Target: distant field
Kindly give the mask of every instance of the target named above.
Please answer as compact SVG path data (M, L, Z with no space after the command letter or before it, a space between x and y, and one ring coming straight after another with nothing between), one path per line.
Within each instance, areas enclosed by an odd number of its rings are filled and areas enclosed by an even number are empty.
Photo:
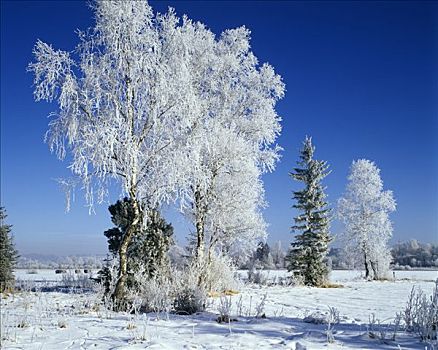
M17 279L23 280L34 281L42 280L49 281L60 281L63 274L56 274L54 269L18 269L14 272ZM438 278L438 270L398 270L394 272L396 280L408 279L415 281L430 281ZM335 282L350 281L356 279L360 279L363 274L363 271L351 270L334 270L330 275L330 281ZM288 275L287 270L263 270L263 273L267 275L270 280L276 277L283 277ZM246 278L247 274L247 270L238 270L239 275L243 278ZM90 269L88 275L95 276L98 270L96 269ZM66 269L68 274L76 275L74 269ZM84 275L82 268L79 275ZM392 279L392 274L389 275L390 279ZM35 273L28 273L30 272L37 272Z

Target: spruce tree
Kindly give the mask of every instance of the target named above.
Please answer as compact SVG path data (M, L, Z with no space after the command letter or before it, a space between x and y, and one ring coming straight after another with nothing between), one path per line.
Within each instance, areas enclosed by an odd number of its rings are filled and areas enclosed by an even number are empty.
M13 288L14 279L13 270L15 266L18 257L18 253L15 247L13 242L13 238L11 234L11 225L9 225L4 222L7 216L6 212L4 207L0 207L0 292L4 292Z
M293 270L297 271L303 277L305 285L316 286L320 286L326 282L329 271L325 260L328 253L328 245L332 239L329 234L330 216L330 210L326 201L325 189L320 182L330 173L327 162L313 159L315 148L310 137L306 137L301 152L300 159L298 162L299 168L295 168L290 174L292 178L298 181L303 182L305 186L302 190L293 192L293 198L297 202L292 206L299 210L299 215L294 218L295 224L292 228L292 232L300 232L296 236L287 257L288 267L289 271Z

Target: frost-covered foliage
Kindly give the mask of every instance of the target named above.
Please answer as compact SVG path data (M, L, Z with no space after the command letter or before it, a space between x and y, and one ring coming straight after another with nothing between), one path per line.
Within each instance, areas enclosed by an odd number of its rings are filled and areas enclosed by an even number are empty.
M253 251L258 241L265 236L265 224L259 209L264 205L264 193L260 176L264 171L272 170L278 157L279 147L272 146L280 131L280 120L274 108L277 101L283 96L285 86L269 64L259 66L256 58L250 50L250 32L244 27L224 31L217 41L211 31L187 21L192 27L191 33L201 30L205 35L193 35L192 50L199 49L199 58L192 68L198 100L198 108L194 111L198 116L194 136L190 141L190 155L192 162L190 177L190 190L183 199L182 206L186 215L196 228L194 252L197 257L202 257L206 252L221 251L243 260Z
M69 152L70 169L82 182L90 209L96 201L101 203L107 195L110 183L116 182L121 185L121 194L132 202L133 217L119 246L120 267L114 298L123 300L128 268L127 252L138 225L146 225L151 212L158 211L162 203L182 198L181 206L196 226L198 235L197 252L219 250L243 257L265 233L265 225L259 209L264 205L261 173L274 167L279 148L272 145L280 131L280 120L274 108L276 101L284 95L284 84L269 64L260 65L249 49L249 31L243 27L226 31L217 39L202 23L195 23L184 16L181 22L172 9L164 14L154 14L147 1L111 1L97 0L93 5L96 21L94 28L79 33L80 42L73 53L55 49L39 40L34 49L35 61L28 66L35 76L35 100L57 101L59 109L52 116L46 139L51 149L63 160ZM63 180L62 184L75 184Z
M220 293L229 290L236 290L240 287L236 277L236 269L232 260L226 255L212 252L208 260L206 258L200 259L191 259L189 265L184 269L186 277L190 285L195 280L197 285L209 292L218 292Z
M298 202L292 206L299 210L299 215L294 219L295 223L291 230L300 232L295 238L287 257L287 267L289 271L295 270L303 276L305 285L315 286L319 286L323 284L327 281L329 271L325 260L328 253L328 245L332 239L329 234L330 216L330 212L324 191L325 189L321 182L330 172L326 161L316 160L313 157L315 150L310 137L306 137L303 146L298 164L301 168L295 168L290 175L294 179L303 183L306 187L299 191L294 191L294 199Z
M123 2L97 1L94 6L96 21L95 27L85 32L80 32L80 43L73 53L55 50L48 44L38 41L34 49L36 61L28 65L35 74L35 100L57 100L60 109L53 116L47 136L47 142L60 158L64 158L68 149L73 156L70 169L83 180L86 190L86 197L90 205L94 203L96 195L100 203L104 198L108 182L114 179L121 181L123 192L135 199L146 199L150 206L156 205L175 194L170 189L178 180L177 158L179 154L176 139L186 135L186 131L194 122L189 111L191 99L189 79L187 69L187 55L184 51L184 39L173 11L163 15L154 15L150 6L144 1L131 1Z
M346 251L351 261L358 262L365 268L366 278L378 279L385 278L391 261L391 255L388 242L392 235L393 228L388 214L396 210L396 204L391 191L383 191L383 183L380 177L380 171L374 163L365 159L353 161L345 193L338 201L338 215L345 225L345 229L341 237L344 242Z
M7 291L14 288L14 277L13 270L15 267L18 256L18 253L15 247L11 233L11 225L6 224L5 221L7 215L4 207L0 207L0 292Z
M175 312L181 314L192 314L196 312L204 310L207 296L207 292L204 287L198 285L198 277L199 273L191 266L187 267L186 269L180 270L166 266L158 267L155 275L149 278L147 274L148 268L143 266L139 272L134 276L136 290L131 290L130 304L139 304L142 311L149 312Z
M431 296L429 297L420 289L413 287L409 296L408 301L404 310L401 314L407 330L418 334L422 340L428 341L431 340L437 340L438 332L438 278L435 283L435 286Z
M185 286L177 291L173 303L173 307L175 312L179 314L191 314L205 310L205 306L207 298L205 291L200 287L195 285L190 287L189 286Z
M232 290L238 290L240 286L238 281L236 277L236 268L232 260L228 256L224 255L214 254L211 259L210 263L206 272L206 287L208 291L222 292Z

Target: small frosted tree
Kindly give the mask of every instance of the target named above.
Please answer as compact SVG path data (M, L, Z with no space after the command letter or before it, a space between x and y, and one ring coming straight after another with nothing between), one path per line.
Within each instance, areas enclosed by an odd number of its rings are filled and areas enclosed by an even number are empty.
M295 191L293 197L297 202L293 207L299 210L299 215L294 219L295 223L291 230L300 232L295 238L287 257L287 267L289 271L296 270L303 276L305 285L316 286L320 286L327 280L328 270L327 264L325 260L328 253L328 246L331 240L329 233L330 217L330 212L324 191L324 188L321 182L330 172L326 161L316 160L313 157L315 150L310 137L306 137L303 146L298 164L301 167L296 169L289 175L296 180L304 183L305 188L299 191Z
M7 215L4 207L0 207L0 292L4 292L13 288L14 279L13 270L15 266L18 257L18 253L14 245L13 238L11 234L11 225L6 224L5 221Z
M380 177L380 171L374 163L365 159L360 159L352 163L345 194L338 200L338 215L345 225L345 229L341 236L347 253L352 261L361 264L364 268L366 278L377 279L384 278L388 270L391 259L391 255L388 242L392 235L393 228L388 215L396 209L396 205L392 191L384 191L382 181Z
M284 262L285 254L282 248L282 244L281 241L277 241L272 247L271 249L271 253L273 260L274 263L277 269L285 267L284 266Z

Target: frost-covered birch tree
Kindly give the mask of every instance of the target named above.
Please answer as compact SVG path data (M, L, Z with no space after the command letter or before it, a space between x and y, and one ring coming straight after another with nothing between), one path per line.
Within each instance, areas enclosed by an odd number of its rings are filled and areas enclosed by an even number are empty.
M248 256L265 233L266 226L260 212L263 203L263 186L259 177L262 172L273 169L278 156L278 146L272 146L280 131L280 120L274 108L277 101L283 96L284 86L279 75L275 74L273 68L267 64L259 66L257 60L250 50L248 30L243 27L225 31L217 41L204 27L204 34L192 39L192 45L202 47L203 61L194 63L198 99L199 113L196 135L190 148L192 169L190 177L190 189L183 201L184 212L193 223L196 231L194 253L198 260L202 261L207 251L207 265L213 250L221 249L232 255Z
M388 270L391 259L391 255L388 242L392 235L393 228L388 215L396 209L396 205L392 191L384 191L379 169L374 163L365 159L360 159L352 163L345 194L338 200L338 215L345 225L345 229L341 235L347 254L356 262L360 263L365 268L365 277L375 279L383 278Z
M319 286L327 281L328 269L327 264L325 260L328 253L328 246L332 239L329 234L330 218L330 211L322 183L322 180L330 173L328 165L326 161L318 160L314 159L315 148L310 137L305 138L298 163L299 167L289 174L292 178L303 183L305 187L302 190L294 191L293 196L297 203L292 206L299 210L299 215L294 218L295 224L291 229L299 233L291 244L291 248L286 259L288 271L296 270L303 276L305 285Z
M107 194L109 183L120 183L121 195L128 197L133 207L133 219L126 230L119 248L119 273L113 297L121 306L125 296L125 286L127 275L127 251L139 225L145 225L150 212L155 210L165 201L173 199L182 188L181 184L187 158L181 143L186 140L194 125L193 94L188 62L192 61L183 29L178 24L178 19L172 10L163 15L155 15L146 1L110 1L98 0L92 4L96 21L95 26L79 34L80 42L74 51L70 52L55 49L50 45L38 40L34 49L35 61L28 66L35 76L35 99L57 102L58 110L52 114L46 138L51 150L61 159L68 157L70 170L81 180L90 206L96 201L102 202Z

